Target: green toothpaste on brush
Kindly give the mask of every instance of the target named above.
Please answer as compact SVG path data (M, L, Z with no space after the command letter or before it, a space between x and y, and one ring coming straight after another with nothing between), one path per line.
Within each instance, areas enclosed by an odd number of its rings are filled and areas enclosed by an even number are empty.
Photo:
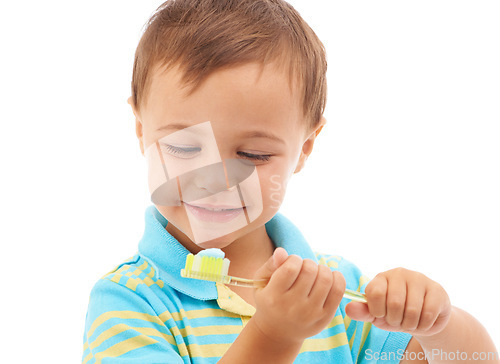
M203 250L196 255L188 254L186 260L185 268L181 270L181 276L187 278L191 278L216 282L244 287L264 287L268 282L268 280L255 280L229 276L228 273L230 261L225 257L225 253L221 249L212 248ZM356 301L366 303L366 299L365 295L359 292L348 289L346 289L343 297Z

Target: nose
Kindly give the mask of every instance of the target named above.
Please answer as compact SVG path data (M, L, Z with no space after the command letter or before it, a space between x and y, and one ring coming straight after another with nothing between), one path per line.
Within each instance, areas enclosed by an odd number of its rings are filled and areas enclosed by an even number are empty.
M204 191L208 194L213 194L224 191L235 191L239 183L245 181L254 172L255 166L253 163L245 162L240 159L227 159L214 164L200 168L189 173L194 173L192 180L198 191Z
M254 173L255 167L252 163L247 163L240 159L229 159L222 162L219 162L192 170L177 177L169 180L158 187L151 193L151 201L163 206L179 206L181 199L186 202L195 201L225 191L236 191L239 184L247 179Z
M223 162L219 162L200 168L195 171L195 175L193 181L194 185L199 189L206 190L209 194L214 194L228 189L226 178L225 169Z

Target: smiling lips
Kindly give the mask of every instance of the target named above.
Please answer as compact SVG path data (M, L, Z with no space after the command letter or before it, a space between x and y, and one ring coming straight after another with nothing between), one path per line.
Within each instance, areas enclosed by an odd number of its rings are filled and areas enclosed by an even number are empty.
M187 205L191 205L190 206L202 208L212 211L217 211L225 210L240 209L243 207L239 206L219 205L202 204L196 205L189 204L185 202L183 202Z
M198 219L203 221L214 222L227 222L234 219L242 213L246 206L242 207L240 206L238 207L226 205L217 205L219 206L204 204L196 205L192 205L184 202L187 210Z

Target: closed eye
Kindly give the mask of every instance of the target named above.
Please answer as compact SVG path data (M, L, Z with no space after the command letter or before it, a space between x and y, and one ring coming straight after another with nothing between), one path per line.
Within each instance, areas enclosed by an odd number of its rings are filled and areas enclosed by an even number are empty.
M193 156L195 154L201 151L201 147L179 147L167 144L162 144L165 148L168 153L176 157L183 158L189 158Z
M257 160L263 161L267 161L270 159L271 155L261 155L253 154L242 152L238 152L239 155L242 155L247 158Z
M201 151L201 147L180 147L167 144L162 144L165 148L168 153L176 157L187 159L188 158L194 157L194 155ZM272 155L266 155L254 154L243 152L237 152L237 154L247 159L262 161L268 161Z

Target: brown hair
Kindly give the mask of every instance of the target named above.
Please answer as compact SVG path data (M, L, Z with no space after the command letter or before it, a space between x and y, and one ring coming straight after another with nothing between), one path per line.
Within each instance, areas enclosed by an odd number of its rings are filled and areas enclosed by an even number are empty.
M222 68L252 62L259 62L263 65L274 60L278 66L287 68L291 88L294 80L301 86L300 93L302 100L303 117L308 121L309 127L315 127L324 113L327 89L326 80L327 61L324 46L314 32L291 5L282 0L168 0L159 6L146 24L146 28L139 42L135 55L131 85L133 102L137 110L146 102L154 67L168 67L178 64L184 72L182 82L186 85L191 85L190 95L210 73Z

